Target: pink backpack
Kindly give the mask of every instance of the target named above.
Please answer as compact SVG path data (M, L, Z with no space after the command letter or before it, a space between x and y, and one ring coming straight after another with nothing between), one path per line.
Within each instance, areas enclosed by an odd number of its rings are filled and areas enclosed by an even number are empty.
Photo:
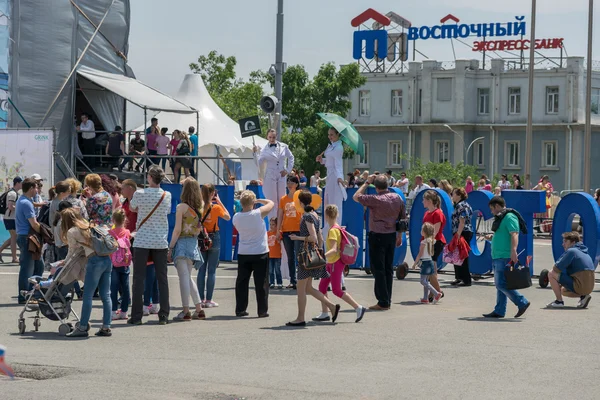
M360 248L359 242L357 237L349 233L343 228L338 225L334 225L332 229L334 228L339 230L341 234L340 253L340 261L345 265L352 265L356 263L359 248Z
M114 267L126 267L130 265L132 258L132 254L130 249L131 245L130 239L126 237L122 237L117 239L118 248L116 252L112 253L110 257Z

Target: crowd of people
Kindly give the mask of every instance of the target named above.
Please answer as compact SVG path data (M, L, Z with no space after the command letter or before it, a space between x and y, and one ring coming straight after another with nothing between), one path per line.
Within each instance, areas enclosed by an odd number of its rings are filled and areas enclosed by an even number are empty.
M347 241L347 234L341 225L343 202L347 197L346 187L357 187L352 199L369 211L368 232L369 264L373 274L376 303L367 308L373 311L387 311L392 305L394 248L402 245L403 233L407 228L406 204L390 187L397 188L413 200L420 191L425 210L418 253L413 268L419 268L424 292L419 304L437 303L445 296L438 279L438 260L448 246L466 247L474 234L473 211L466 199L474 187L469 177L464 187L454 187L446 180L424 182L423 176L415 176L413 188L404 172L397 180L390 170L383 174L355 171L344 178L342 166L343 148L338 131L329 129L330 144L315 160L326 167L326 177L321 178L318 170L308 179L303 170L294 170L294 156L286 145L278 141L272 129L267 136L269 143L264 149L254 148L258 161L268 166L262 186L267 199L257 199L256 192L243 190L233 214L224 206L214 186L209 183L201 185L193 178L190 165L174 160L175 168L186 170L170 240L168 216L171 212L172 194L160 188L166 174L156 161L147 171L147 188L141 189L130 178L120 183L114 175L86 174L83 189L80 181L70 178L51 187L49 201L41 199L43 181L37 174L25 179L14 177L12 189L6 194L5 225L11 236L0 250L10 248L13 261L19 256L18 302L24 304L32 289L29 277L43 274L45 264L62 267L78 257L86 257L84 286L75 281L74 292L83 300L80 321L68 337L87 337L94 295L103 303L103 319L96 336L110 336L112 320L127 320L127 324L140 325L146 315L157 314L160 325L169 323L170 307L167 267L172 262L178 275L182 309L173 319L177 322L206 319L206 309L220 306L213 300L222 239L218 228L220 220L231 221L238 234L238 271L235 287L235 316L248 316L249 281L253 275L258 318L269 317L269 290L283 288L282 265L289 273L289 289L296 290L298 306L297 317L286 324L292 327L305 326L308 294L321 302L321 312L312 321L337 321L341 307L329 298L329 291L356 311L355 323L362 320L367 309L353 298L346 289L343 275L342 248ZM508 290L504 272L517 258L519 215L506 207L503 197L495 195L489 203L494 219L492 243L493 270L497 294L496 307L485 318L504 318L508 298L518 307L515 317L523 316L531 303L516 290ZM563 307L562 296L579 296L579 307L587 307L593 287L593 263L577 234L564 235L565 255L557 262L549 277L556 299L549 307ZM144 150L150 155L164 155L169 150L179 153L182 147L194 148L185 133L178 132L171 142L161 139L166 132L153 119L146 145L138 136L130 149L136 156ZM110 255L98 255L90 240L95 227L106 227L119 248ZM455 265L455 286L472 286L467 248ZM436 188L447 193L455 205L451 220L452 241L447 244L443 231L448 222L441 209L441 197ZM30 250L31 233L53 236L42 257L36 257ZM317 249L324 261L315 267L305 267L299 260L311 247ZM511 184L504 174L495 189L523 188L516 174ZM307 188L319 187L326 181L322 215L316 212L322 193L312 194ZM546 176L534 189L552 191L552 187ZM483 175L479 184L480 190L490 190L492 185ZM318 288L313 287L313 280L320 280ZM375 194L365 192L374 186Z

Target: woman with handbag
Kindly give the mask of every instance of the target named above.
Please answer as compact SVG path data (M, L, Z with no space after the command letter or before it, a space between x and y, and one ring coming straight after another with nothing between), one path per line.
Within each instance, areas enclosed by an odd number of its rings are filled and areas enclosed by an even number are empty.
M219 264L220 252L220 235L218 223L220 218L226 221L230 220L231 216L221 201L213 184L208 183L203 185L201 189L204 206L202 214L202 223L210 241L210 248L205 248L201 249L203 262L198 270L197 281L198 290L204 307L209 308L218 307L218 303L213 301L213 294L216 281L216 271ZM206 276L208 271L208 278Z
M235 214L232 220L233 224L239 233L238 254L238 272L235 285L236 307L236 316L240 317L249 316L247 312L250 276L254 274L254 280L258 312L258 318L268 317L268 296L269 292L268 271L269 251L266 227L264 219L274 207L274 203L270 200L256 199L254 192L245 189L240 196L242 211ZM263 205L255 210L255 204Z
M95 336L111 336L112 301L110 295L112 264L110 256L98 256L93 249L90 228L90 223L84 220L75 208L67 208L61 212L61 239L64 243L68 243L68 253L64 263L69 263L78 251L83 248L87 262L84 282L85 286L80 321L75 328L67 337L88 337L89 326L94 292L98 289L103 307L103 319L102 328L96 332Z
M452 233L457 240L461 237L464 238L468 245L470 243L473 233L473 227L472 223L473 211L471 207L466 201L468 196L464 188L455 188L452 192L451 196L452 200L455 204L454 211L451 218ZM451 282L452 285L457 286L471 286L472 282L469 267L469 259L467 256L463 261L462 265L454 265L455 273L455 281Z
M301 220L299 234L289 236L292 240L305 242L298 256L298 281L297 285L298 307L298 313L297 318L293 321L286 323L287 326L298 327L302 327L306 325L305 318L305 313L308 293L325 305L332 312L332 322L336 322L341 305L332 303L325 295L312 286L312 278L329 278L330 276L326 269L326 261L322 250L323 246L323 239L320 226L320 220L313 207L311 207L312 195L309 191L303 190L298 197L299 202L304 209Z
M186 178L183 183L181 202L176 209L176 220L169 247L168 254L169 263L174 261L178 276L183 309L173 320L178 321L187 321L205 319L205 313L203 309L196 284L192 278L191 273L194 263L202 261L198 248L198 235L201 228L200 214L203 204L200 187L197 181L192 178ZM190 295L195 305L195 312L191 315L189 301Z

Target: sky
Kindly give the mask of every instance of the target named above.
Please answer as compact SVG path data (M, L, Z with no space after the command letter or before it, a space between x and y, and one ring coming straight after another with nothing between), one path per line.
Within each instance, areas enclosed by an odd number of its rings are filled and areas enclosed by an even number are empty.
M246 79L251 71L259 69L267 70L275 60L275 39L277 0L131 0L131 20L129 50L129 63L139 80L168 94L175 95L185 75L190 72L189 63L197 60L198 56L214 50L226 56L236 56L238 77ZM531 0L453 0L450 5L444 0L401 1L397 0L284 0L284 60L288 65L303 64L312 77L322 64L331 61L339 65L352 63L352 37L354 29L349 22L369 7L384 14L392 11L411 21L414 27L438 25L441 18L450 13L465 23L508 22L523 14L527 19L527 36L530 32ZM588 0L538 0L536 38L563 38L568 56L586 56ZM428 40L417 42L419 50L432 59L440 61L454 60L450 40ZM600 59L600 7L597 5L594 19L596 30L594 34L594 59ZM482 58L464 45L456 44L457 58ZM130 110L128 128L143 122L143 115L137 110ZM544 54L550 57L559 56L559 50L549 50ZM477 38L466 38L465 42L472 43Z

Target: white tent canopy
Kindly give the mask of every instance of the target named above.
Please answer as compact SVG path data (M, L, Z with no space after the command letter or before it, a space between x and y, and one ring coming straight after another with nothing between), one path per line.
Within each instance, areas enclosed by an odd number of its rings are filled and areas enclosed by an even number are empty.
M141 108L158 111L162 110L174 113L195 114L197 110L144 84L136 79L119 74L114 74L93 69L85 66L80 66L77 71L78 74L91 82L116 94Z
M242 139L238 123L230 118L215 102L210 95L200 75L194 74L188 74L184 78L176 97L179 101L189 105L199 111L199 122L196 115L177 114L163 111L155 115L161 128L167 127L171 133L174 129L187 130L190 126L194 127L199 126L198 137L199 157L217 157L217 149L222 156L230 162L237 162L241 164L242 180L258 179L259 175L257 164L252 158L253 139L250 137ZM205 169L204 173L199 172L198 180L203 181L214 181L214 174L206 169L201 162L198 169ZM206 164L215 171L221 171L221 162L214 159L206 159ZM264 147L268 142L259 136L255 136L254 141L258 147ZM144 124L134 130L139 131L144 131Z

